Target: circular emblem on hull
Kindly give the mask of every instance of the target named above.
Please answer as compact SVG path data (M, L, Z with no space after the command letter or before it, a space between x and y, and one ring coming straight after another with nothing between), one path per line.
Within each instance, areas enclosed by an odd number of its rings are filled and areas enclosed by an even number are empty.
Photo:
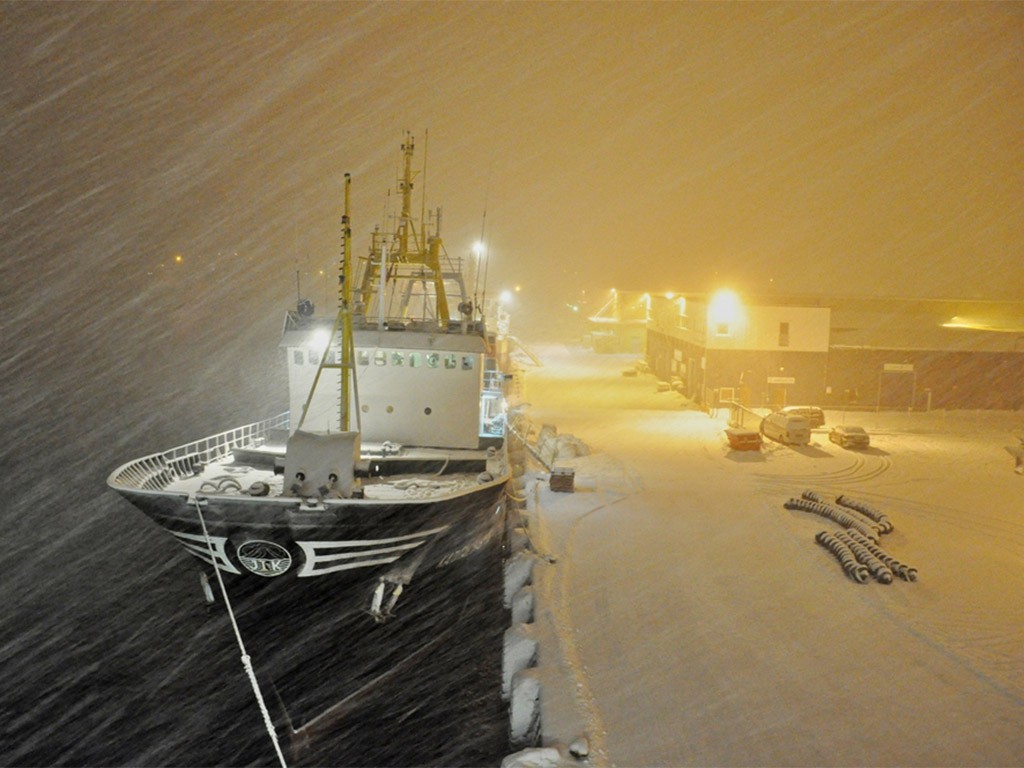
M257 575L265 577L275 577L283 574L291 567L292 559L288 551L283 547L275 543L261 540L251 540L238 546L237 553L240 562L248 570Z

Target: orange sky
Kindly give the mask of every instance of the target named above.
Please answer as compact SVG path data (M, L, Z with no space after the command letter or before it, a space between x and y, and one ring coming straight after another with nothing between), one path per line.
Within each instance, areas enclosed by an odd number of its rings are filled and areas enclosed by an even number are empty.
M265 277L330 264L336 254L341 175L353 172L357 252L385 210L384 191L397 170L402 132L411 129L428 152L428 197L444 208L445 238L452 255L467 255L487 210L491 291L520 283L523 297L563 298L581 286L651 289L770 288L794 292L1024 299L1020 270L1024 214L1024 6L1020 3L425 3L365 4L5 4L0 11L0 38L9 62L4 130L9 172L1 191L14 248L52 235L49 253L84 244L110 254L104 268L135 270L180 252L193 261L235 251L257 260Z

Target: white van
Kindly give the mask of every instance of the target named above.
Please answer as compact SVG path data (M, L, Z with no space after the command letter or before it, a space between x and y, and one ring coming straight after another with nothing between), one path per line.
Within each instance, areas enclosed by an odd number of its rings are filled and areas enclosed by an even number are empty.
M774 412L765 417L761 423L760 431L763 436L785 444L809 445L811 437L811 428L809 420L802 416L793 415L781 412Z

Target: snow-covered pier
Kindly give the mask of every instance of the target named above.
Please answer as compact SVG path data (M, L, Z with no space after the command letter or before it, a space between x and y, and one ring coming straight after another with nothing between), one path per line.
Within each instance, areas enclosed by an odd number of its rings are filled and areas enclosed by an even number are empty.
M574 469L574 492L551 490L550 468L534 462L521 483L527 501L520 566L529 563L528 582L517 588L519 619L506 635L511 722L527 739L534 714L539 732L531 748L506 757L506 766L597 765L1016 765L1024 753L1024 631L1018 607L1024 602L1022 484L1003 448L1022 416L1004 412L826 413L828 423L859 423L872 433L870 450L845 451L817 431L807 447L766 443L760 452L730 450L722 421L695 409L677 392L659 392L652 376L622 377L623 359L552 346L537 350L546 365L526 373L526 396L534 425L549 424L587 449L548 463ZM849 495L885 512L892 524L884 547L918 569L919 579L853 582L814 537L825 526L839 525L783 503L811 489L830 499Z

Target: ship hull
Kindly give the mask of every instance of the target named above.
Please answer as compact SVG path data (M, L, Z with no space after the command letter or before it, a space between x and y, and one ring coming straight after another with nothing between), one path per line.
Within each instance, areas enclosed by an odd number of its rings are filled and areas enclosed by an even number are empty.
M507 545L503 481L497 480L461 494L415 502L329 501L310 507L294 499L185 496L165 492L119 489L120 494L175 537L196 560L222 603L211 565L216 562L244 641L262 684L269 688L275 724L295 763L344 760L381 764L462 760L451 749L458 731L432 744L404 745L389 738L388 722L396 718L420 721L417 731L441 734L493 708L489 722L501 717L495 681L500 677L501 634L508 621L502 598L502 567ZM287 552L292 562L276 576L258 575L260 565L245 561L246 544L268 542ZM479 690L479 699L459 714L450 708L452 694ZM469 750L478 759L505 745L502 732ZM443 706L447 711L443 723L431 721ZM381 731L371 742L365 738L377 728Z
M175 493L117 488L120 494L178 540L189 553L211 565L215 562L230 582L234 576L246 580L329 580L350 590L357 583L377 584L381 579L410 580L418 573L435 568L444 568L482 547L503 531L502 500L505 482L500 478L461 493L421 500L377 501L358 499L327 500L311 506L296 498L233 496L189 496ZM262 554L255 542L274 544L282 552L267 546Z

